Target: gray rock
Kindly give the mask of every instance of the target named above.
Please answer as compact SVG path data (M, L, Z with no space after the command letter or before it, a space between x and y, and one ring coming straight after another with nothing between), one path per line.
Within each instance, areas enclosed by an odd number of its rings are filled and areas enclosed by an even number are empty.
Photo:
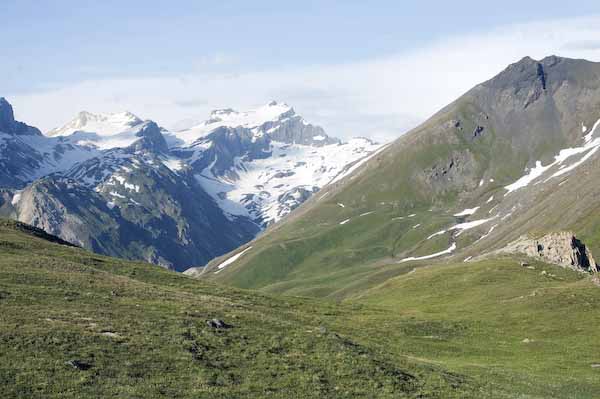
M92 366L91 364L80 360L74 359L65 362L65 364L75 369L83 371L90 369Z
M38 129L25 124L26 123L19 122L14 119L14 114L13 109L11 105L4 97L0 97L0 132L2 132L17 135L32 135L41 136L42 134Z
M220 329L228 329L233 327L233 326L226 323L222 320L214 318L215 319L208 320L206 321L206 325L211 328Z
M564 232L551 233L539 238L532 238L524 236L511 243L497 252L502 253L508 253L523 254L535 258L540 259L548 263L554 264L575 270L595 273L599 271L598 266L595 261L591 252L572 232ZM544 270L541 274L547 274ZM522 265L527 264L523 261Z

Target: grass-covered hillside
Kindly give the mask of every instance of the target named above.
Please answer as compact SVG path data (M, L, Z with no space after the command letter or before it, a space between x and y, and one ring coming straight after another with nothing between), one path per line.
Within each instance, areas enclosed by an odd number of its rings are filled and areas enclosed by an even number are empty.
M13 222L0 222L0 398L72 398L91 397L148 398L202 398L271 397L282 398L365 397L465 397L478 383L434 365L391 355L378 339L354 335L353 316L371 312L359 305L342 306L294 298L277 298L201 282L151 265L117 260L51 241L52 237Z
M5 398L78 398L83 397L164 398L399 398L593 398L600 389L600 345L596 337L600 319L600 289L585 275L538 263L525 268L512 258L413 269L415 264L407 263L399 275L339 303L268 295L220 286L176 274L151 265L115 260L65 245L42 233L12 222L0 222L0 397Z
M431 363L481 382L489 383L480 397L543 398L596 398L600 389L600 343L597 338L597 331L600 326L600 287L594 284L591 276L536 262L524 267L519 259L500 258L485 261L418 268L404 275L395 278L354 298L351 302L358 302L373 310L370 315L361 315L360 325L373 327L360 332L365 335L374 334L379 330L387 331L384 338L390 353Z

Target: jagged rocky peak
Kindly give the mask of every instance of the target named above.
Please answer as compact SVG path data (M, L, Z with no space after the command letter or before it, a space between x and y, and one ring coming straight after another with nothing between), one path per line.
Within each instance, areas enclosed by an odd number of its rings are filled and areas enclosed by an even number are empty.
M591 252L587 246L577 238L573 232L564 231L547 234L538 238L532 238L524 235L498 252L504 253L514 253L523 254L533 258L537 258L549 263L558 265L578 271L591 272L595 273L599 271L599 267L596 263Z
M8 131L9 127L14 123L14 115L13 110L11 105L4 97L0 97L0 130L4 131Z
M565 58L554 55L551 55L540 60L536 60L528 56L523 58L517 62L510 65L499 74L481 85L498 89L513 88L516 95L524 89L534 86L538 86L543 90L558 89L564 81L570 81L574 83L582 79L587 79L588 72L590 68L594 68L594 63L586 60Z
M543 63L535 60L530 57L525 57L519 61L510 65L498 75L482 85L497 89L514 89L514 94L517 95L521 92L525 93L533 87L543 91L547 89L547 73L544 66L545 62Z
M222 122L224 117L225 118L230 115L233 114L237 113L236 111L231 108L225 108L227 109L223 109L213 110L211 113L209 118L205 123L209 124L212 123Z
M161 129L154 121L146 121L135 134L138 139L128 147L134 151L137 151L159 153L168 153L168 146Z
M15 120L12 106L4 97L0 97L0 132L17 135L41 135L41 132L36 128L30 126L26 124Z

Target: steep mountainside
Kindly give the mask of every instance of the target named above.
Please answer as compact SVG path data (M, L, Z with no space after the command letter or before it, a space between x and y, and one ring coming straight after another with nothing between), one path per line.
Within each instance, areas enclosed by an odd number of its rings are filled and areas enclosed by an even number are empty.
M599 186L594 183L600 175L597 150L600 145L600 64L552 56L538 62L528 57L512 65L492 79L477 86L424 123L378 153L337 184L329 185L281 225L276 226L258 239L237 251L244 254L220 269L225 258L215 260L202 276L246 287L314 295L344 295L360 282L378 283L395 272L383 266L408 263L418 265L439 260L464 260L501 247L525 234L542 235L551 230L571 230L596 253L600 252Z

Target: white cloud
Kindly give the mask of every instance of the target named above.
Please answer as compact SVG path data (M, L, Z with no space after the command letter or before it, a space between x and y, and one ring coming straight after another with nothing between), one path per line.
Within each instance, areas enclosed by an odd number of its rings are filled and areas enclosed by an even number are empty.
M311 122L323 125L330 134L345 137L360 135L384 139L394 138L426 118L476 84L488 79L511 63L527 55L538 59L552 54L600 61L600 46L590 44L590 38L600 37L600 16L554 21L546 21L500 28L486 32L441 39L414 51L378 59L346 64L302 66L272 70L238 73L200 72L182 76L88 81L37 93L7 95L20 119L46 130L64 123L82 109L99 112L131 111L143 117L153 119L168 127L183 119L203 120L213 108L228 107L245 109L276 99L290 103Z

